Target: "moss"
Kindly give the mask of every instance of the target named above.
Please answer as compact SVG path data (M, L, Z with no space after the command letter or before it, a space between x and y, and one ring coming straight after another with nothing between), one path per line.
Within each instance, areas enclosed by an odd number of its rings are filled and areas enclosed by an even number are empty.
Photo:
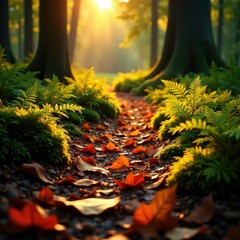
M98 107L93 110L96 110L98 112L101 117L106 118L106 117L113 118L117 116L117 110L113 104L104 99L100 99L96 102L98 103Z
M167 145L160 153L158 157L159 157L159 159L164 161L166 160L170 160L174 159L174 157L178 156L178 157L182 156L184 151L182 146L176 143L172 143L172 144Z
M98 123L100 119L100 115L95 111L90 109L85 108L82 112L84 120L86 121Z

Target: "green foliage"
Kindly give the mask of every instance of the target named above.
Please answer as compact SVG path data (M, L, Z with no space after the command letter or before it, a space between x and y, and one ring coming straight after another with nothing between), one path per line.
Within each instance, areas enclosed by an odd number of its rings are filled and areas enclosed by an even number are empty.
M176 143L172 143L168 144L166 147L165 146L159 154L158 158L161 160L165 161L174 159L174 157L178 156L182 156L183 154L183 148L180 144Z
M83 118L85 121L98 123L100 120L100 116L96 111L89 109L85 108L82 112L83 116Z
M77 75L76 79L67 79L70 85L73 89L73 93L75 97L74 101L78 104L86 108L94 110L98 112L100 116L115 117L118 113L120 111L120 107L119 103L115 99L115 95L109 91L109 87L106 82L106 79L97 77L95 75L93 68L89 69L80 69L80 71ZM106 115L101 114L106 110L107 109Z

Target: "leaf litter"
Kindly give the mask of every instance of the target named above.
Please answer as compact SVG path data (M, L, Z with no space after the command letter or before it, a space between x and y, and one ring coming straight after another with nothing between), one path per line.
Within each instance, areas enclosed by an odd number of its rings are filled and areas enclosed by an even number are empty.
M153 237L157 239L161 236L171 240L190 239L200 234L207 234L204 227L216 216L215 203L210 195L201 201L196 197L188 198L188 202L183 199L176 197L177 185L166 189L165 180L168 174L168 163L162 163L157 157L161 145L158 141L156 132L151 127L150 120L157 107L144 102L141 98L122 94L118 97L122 102L123 110L118 119L110 120L96 124L86 122L82 125L82 129L85 133L83 138L72 140L71 147L73 163L63 169L48 168L36 163L27 163L13 170L14 182L18 178L17 189L10 190L3 203L7 204L8 213L0 225L0 235L7 232L10 240L13 234L28 232L37 229L51 231L48 235L40 236L39 239L143 239L147 237ZM237 240L239 236L239 226L235 226L226 231L225 238L230 240L233 235Z

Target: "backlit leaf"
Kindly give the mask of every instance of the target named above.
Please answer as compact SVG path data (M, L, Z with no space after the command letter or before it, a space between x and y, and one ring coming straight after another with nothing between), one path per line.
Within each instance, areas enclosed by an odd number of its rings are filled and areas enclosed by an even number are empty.
M110 142L107 143L109 144L101 146L102 151L105 152L119 152L120 151L115 145L115 144L110 141Z
M40 164L36 163L25 163L17 169L17 172L23 173L33 177L37 178L46 183L51 183L52 185L52 182L46 178L45 174L45 170Z
M137 147L132 150L132 154L145 153L146 152L146 148L142 146L139 146Z
M123 189L124 188L135 187L139 187L144 181L144 175L140 174L136 175L135 176L133 172L130 172L126 177L125 181L121 181L114 179L114 181L119 187Z
M94 145L91 143L89 144L88 144L82 149L79 150L82 152L87 153L96 154L96 150Z
M109 170L107 170L103 168L96 166L93 165L87 162L82 160L82 158L78 156L78 161L77 159L76 168L77 166L78 170L83 171L89 171L94 172L101 173L105 175L109 175L110 174Z
M33 203L29 202L20 210L12 207L10 207L9 212L9 219L12 224L18 227L25 228L33 227L33 226L43 230L55 230L55 226L57 225L58 221L58 220L57 216L45 216L39 212L39 209L43 210L38 206L38 209L37 208Z
M171 229L175 227L177 223L177 218L172 216L171 214L175 206L176 198L176 193L177 185L157 192L150 203L150 204L141 203L134 213L133 220L132 230L141 233L142 236L147 237L151 237L156 236L159 230L166 230Z
M128 158L124 156L120 155L122 156L119 156L115 162L110 166L107 168L114 170L125 170L129 168L130 167Z

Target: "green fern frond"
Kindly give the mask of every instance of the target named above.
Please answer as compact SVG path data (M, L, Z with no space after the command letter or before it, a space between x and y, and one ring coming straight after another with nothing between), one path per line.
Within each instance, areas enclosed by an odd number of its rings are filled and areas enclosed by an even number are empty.
M239 127L234 127L234 128L224 132L224 135L228 136L237 140L238 142L240 139L240 125L237 126Z
M187 90L185 86L184 85L184 84L173 81L167 80L162 80L163 83L166 88L170 90L170 92L172 92L174 96L181 99L185 99L187 94Z
M201 119L196 120L194 117L193 119L189 120L187 120L184 124L183 122L181 123L176 127L171 128L170 131L173 135L178 132L186 131L187 130L198 129L203 130L201 129L206 129L207 123L204 119L204 121Z

